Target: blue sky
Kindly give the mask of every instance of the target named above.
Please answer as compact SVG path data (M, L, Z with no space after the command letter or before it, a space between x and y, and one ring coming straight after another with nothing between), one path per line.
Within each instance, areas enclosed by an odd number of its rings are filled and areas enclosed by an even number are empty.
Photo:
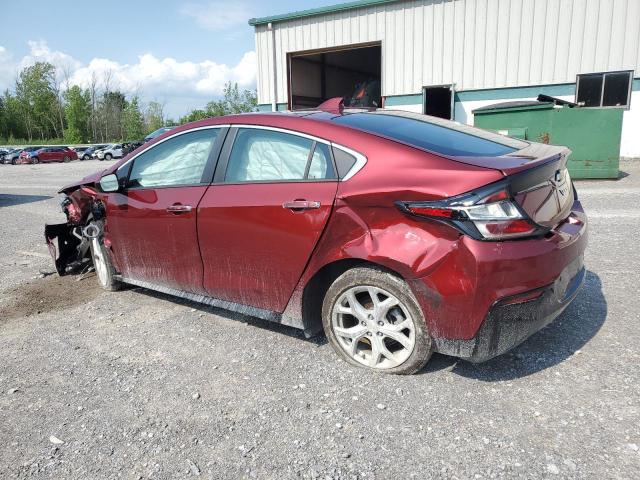
M112 0L107 2L59 0L37 0L19 1L3 0L0 36L0 89L11 88L19 69L38 60L49 61L57 66L60 72L65 71L71 83L87 86L94 75L100 85L106 76L110 77L111 86L123 90L129 95L138 94L146 101L157 100L165 103L165 110L171 117L177 117L219 95L224 82L232 80L247 88L255 87L255 62L253 29L247 23L248 19L338 3L334 0L240 0L236 1L212 0L177 1L173 0Z

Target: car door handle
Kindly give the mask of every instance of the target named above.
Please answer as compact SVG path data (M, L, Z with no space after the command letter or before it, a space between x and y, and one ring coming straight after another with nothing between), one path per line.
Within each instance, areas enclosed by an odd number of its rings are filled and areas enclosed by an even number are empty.
M167 207L166 210L168 212L177 214L191 212L192 208L192 206L190 205L174 204Z
M283 203L283 208L292 210L296 211L302 210L317 209L321 206L320 202L316 201L298 200L286 202Z

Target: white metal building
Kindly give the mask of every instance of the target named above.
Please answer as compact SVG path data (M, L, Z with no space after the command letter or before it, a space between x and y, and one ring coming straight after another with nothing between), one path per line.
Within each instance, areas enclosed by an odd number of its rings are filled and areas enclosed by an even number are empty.
M389 108L418 111L472 124L474 108L503 101L533 99L540 93L572 101L584 102L586 106L607 106L624 109L621 156L640 158L640 0L361 0L332 6L249 20L254 27L258 62L258 100L260 110L278 110L313 107L330 97L358 95L359 87L365 86L376 104Z

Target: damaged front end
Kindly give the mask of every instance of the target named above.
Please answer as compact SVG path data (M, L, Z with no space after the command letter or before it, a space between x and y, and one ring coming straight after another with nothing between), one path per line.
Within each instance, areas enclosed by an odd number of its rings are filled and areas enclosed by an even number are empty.
M60 276L81 272L90 267L92 263L90 251L90 241L97 236L101 235L101 225L105 210L103 202L99 199L97 191L87 186L82 186L73 191L63 190L66 196L61 203L61 207L67 218L67 222L58 224L45 224L45 237L49 251L55 263L56 270Z

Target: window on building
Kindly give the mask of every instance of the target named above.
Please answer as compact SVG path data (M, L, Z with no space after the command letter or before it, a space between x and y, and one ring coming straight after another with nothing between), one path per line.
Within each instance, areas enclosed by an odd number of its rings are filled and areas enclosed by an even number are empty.
M601 73L581 74L577 76L576 99L577 103L582 104L586 107L629 107L631 96L631 90L633 79L633 71L622 71L618 72L609 72Z

